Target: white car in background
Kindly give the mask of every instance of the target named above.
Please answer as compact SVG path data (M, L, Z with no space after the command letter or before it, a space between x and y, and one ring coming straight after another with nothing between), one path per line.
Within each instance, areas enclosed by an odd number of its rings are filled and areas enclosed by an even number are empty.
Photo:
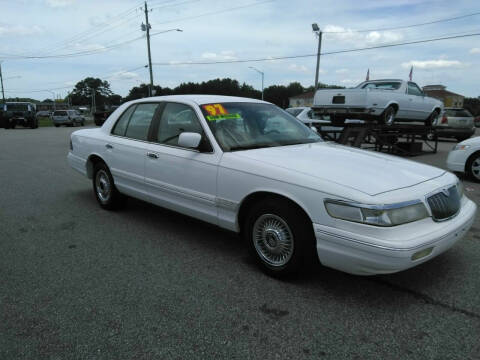
M322 124L328 124L329 122L330 121L322 120L317 118L316 119L312 109L309 107L291 107L284 110L286 111L300 120L304 123L307 124L319 123Z
M361 82L357 87L350 89L318 89L315 94L312 108L317 116L329 116L334 126L342 126L346 119L355 119L367 121L375 121L381 124L391 125L399 121L419 121L428 126L436 122L443 109L443 103L437 99L427 96L416 83L397 79L385 79Z
M318 258L323 265L354 274L367 275L397 272L418 265L446 251L465 235L474 221L477 206L464 195L462 186L456 176L443 170L400 158L325 142L312 130L273 104L253 99L208 95L180 95L147 98L125 103L110 116L101 128L80 130L72 133L68 160L72 167L92 181L95 196L101 207L111 209L118 208L126 194L242 234L250 252L264 272L278 276L292 272Z
M477 182L480 182L480 137L475 137L463 141L457 144L449 153L447 159L447 168L452 171L457 172L464 173L468 175Z

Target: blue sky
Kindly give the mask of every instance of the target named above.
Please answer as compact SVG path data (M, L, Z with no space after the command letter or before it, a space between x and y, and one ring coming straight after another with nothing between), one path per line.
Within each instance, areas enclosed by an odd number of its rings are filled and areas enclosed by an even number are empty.
M198 82L216 78L231 77L261 89L260 75L248 67L253 66L265 72L265 86L300 81L305 87L314 84L316 57L248 63L205 65L175 65L185 62L262 58L316 53L317 40L310 27L314 21L324 30L322 52L350 49L451 35L480 32L480 15L431 25L399 30L355 32L364 29L378 29L433 21L480 11L480 4L473 0L444 1L440 0L316 0L238 0L234 1L206 0L149 0L152 33L178 28L184 32L169 32L152 36L152 62L170 65L153 67L155 84L172 87L187 81ZM130 88L148 80L148 70L141 67L147 64L146 42L144 38L110 50L104 48L142 36L140 25L144 19L139 0L0 0L2 15L0 22L0 53L7 97L14 96L42 99L53 97L49 91L64 97L76 82L88 76L100 77L109 81L113 91L125 96ZM408 78L410 67L414 66L413 79L421 85L444 83L449 90L468 96L480 96L480 36L352 53L321 56L320 82L352 87L363 80L369 67L371 78ZM7 55L51 56L92 50L97 52L89 56L37 59L14 59Z

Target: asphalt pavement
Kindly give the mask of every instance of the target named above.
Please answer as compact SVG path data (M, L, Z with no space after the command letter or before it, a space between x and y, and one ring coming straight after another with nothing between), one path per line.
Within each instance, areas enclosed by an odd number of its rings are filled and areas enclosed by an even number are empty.
M97 205L90 181L70 169L66 160L72 128L20 129L0 131L0 359L339 359L480 359L480 221L478 217L468 236L447 252L423 265L394 275L366 277L353 276L318 266L308 274L282 281L270 278L258 270L236 235L182 215L130 198L125 209L117 212L104 211ZM439 144L439 152L410 158L444 168L447 153L456 143L445 140ZM480 205L480 185L464 179L467 195Z

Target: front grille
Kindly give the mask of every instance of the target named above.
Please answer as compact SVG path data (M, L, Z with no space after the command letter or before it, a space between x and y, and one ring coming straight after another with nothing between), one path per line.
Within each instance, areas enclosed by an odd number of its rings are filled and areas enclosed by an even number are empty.
M433 219L438 221L445 220L457 214L460 209L460 199L457 188L456 186L452 186L444 191L446 192L441 191L427 198L427 201L431 210Z

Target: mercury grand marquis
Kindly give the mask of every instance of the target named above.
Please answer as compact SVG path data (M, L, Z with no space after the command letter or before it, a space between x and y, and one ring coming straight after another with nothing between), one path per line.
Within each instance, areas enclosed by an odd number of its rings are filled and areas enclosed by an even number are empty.
M326 142L314 131L275 105L254 99L207 95L180 95L146 98L125 103L110 116L101 128L79 130L72 133L68 161L73 168L92 180L94 193L101 208L111 210L121 206L126 196L134 197L202 220L241 234L250 252L261 268L269 274L279 276L296 271L304 265L318 260L325 266L353 274L366 275L391 273L410 268L429 260L446 251L465 235L474 221L477 206L464 195L462 185L454 174L441 169L392 156Z

